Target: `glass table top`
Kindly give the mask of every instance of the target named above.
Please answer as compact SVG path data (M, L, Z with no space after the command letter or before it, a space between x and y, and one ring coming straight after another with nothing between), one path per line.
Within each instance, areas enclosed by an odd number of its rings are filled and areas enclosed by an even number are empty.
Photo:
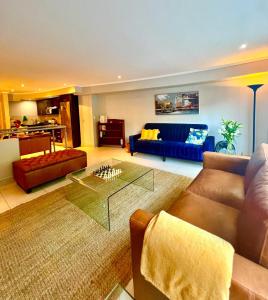
M66 195L68 200L77 206L103 226L109 230L110 230L110 218L109 199L111 197L131 184L135 184L136 185L152 191L154 190L154 173L152 168L140 165L115 159L110 159L99 164L70 173L66 177L73 182L66 187Z
M144 175L152 170L151 168L129 162L122 161L115 159L108 160L93 166L94 167L88 167L71 173L67 175L67 178L77 182L90 188L96 192L108 196L110 196L133 182L137 180ZM120 170L121 173L110 178L105 179L98 177L94 174L95 171L103 167L106 167L109 166L116 170Z

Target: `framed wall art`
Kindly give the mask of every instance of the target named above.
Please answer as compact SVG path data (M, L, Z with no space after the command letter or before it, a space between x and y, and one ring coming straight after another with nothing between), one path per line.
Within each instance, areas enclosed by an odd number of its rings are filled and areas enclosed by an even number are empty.
M170 115L193 114L199 114L199 92L197 91L193 91L189 92L185 92L171 93L161 94L155 95L155 111L156 115Z

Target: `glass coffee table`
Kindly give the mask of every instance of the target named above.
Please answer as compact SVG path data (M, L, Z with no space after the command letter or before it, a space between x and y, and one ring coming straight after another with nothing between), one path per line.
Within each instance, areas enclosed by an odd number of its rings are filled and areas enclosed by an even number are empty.
M72 183L66 186L66 195L67 199L82 210L88 215L101 225L110 231L110 214L109 203L111 197L131 184L140 186L147 190L154 191L154 170L148 167L115 159L110 159L94 166L85 168L71 173L66 176Z
M126 288L125 288L119 284L117 284L104 299L105 300L134 300L133 296L128 292Z

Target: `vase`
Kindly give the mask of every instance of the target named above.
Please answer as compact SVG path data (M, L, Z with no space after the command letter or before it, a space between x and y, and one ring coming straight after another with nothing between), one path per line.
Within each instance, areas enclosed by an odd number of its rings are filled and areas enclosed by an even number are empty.
M228 145L227 141L221 141L216 144L215 151L220 153L229 154L231 155L236 154L236 150L234 145L232 144L230 144Z

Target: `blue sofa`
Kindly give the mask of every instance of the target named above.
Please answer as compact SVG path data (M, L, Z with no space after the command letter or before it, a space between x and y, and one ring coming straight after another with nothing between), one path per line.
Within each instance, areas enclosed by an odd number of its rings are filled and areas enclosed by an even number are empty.
M131 155L136 152L146 153L161 156L165 162L166 157L170 157L196 161L203 161L203 152L208 151L214 151L215 145L215 138L212 136L208 136L205 141L203 145L199 145L187 144L185 142L189 134L190 128L201 129L208 129L208 126L204 124L186 124L156 123L148 123L143 127L146 129L159 129L160 133L158 137L162 139L157 141L139 140L142 134L133 135L129 137L130 149Z

